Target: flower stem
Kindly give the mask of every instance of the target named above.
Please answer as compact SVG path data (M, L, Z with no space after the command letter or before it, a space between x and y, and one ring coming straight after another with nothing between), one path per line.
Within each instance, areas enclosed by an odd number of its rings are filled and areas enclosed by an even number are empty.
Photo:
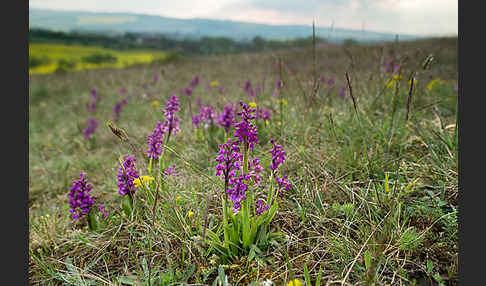
M95 231L97 228L97 224L96 217L94 215L92 210L90 210L87 214L87 218L89 230L91 231Z
M273 188L274 174L275 173L271 172L270 180L268 181L270 181L270 185L268 195L268 205L271 206L272 206L274 194Z
M154 175L153 174L152 172L153 168L153 157L150 157L148 171L150 176Z

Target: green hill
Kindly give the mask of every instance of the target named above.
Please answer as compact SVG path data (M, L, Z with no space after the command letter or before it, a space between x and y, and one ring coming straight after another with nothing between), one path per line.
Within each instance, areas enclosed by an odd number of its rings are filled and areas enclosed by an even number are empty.
M40 28L64 31L94 31L113 34L120 34L128 32L159 34L166 34L176 38L198 38L206 36L213 37L229 37L235 40L243 41L253 39L256 35L268 39L287 39L308 37L312 31L311 26L299 25L270 25L253 23L204 19L181 19L130 13L98 13L74 11L59 11L30 8L29 13L29 28ZM396 34L336 28L332 29L327 27L316 27L316 36L330 38L329 41L339 43L347 39L353 39L360 42L382 42L395 40ZM399 40L410 40L420 38L420 36L399 34Z

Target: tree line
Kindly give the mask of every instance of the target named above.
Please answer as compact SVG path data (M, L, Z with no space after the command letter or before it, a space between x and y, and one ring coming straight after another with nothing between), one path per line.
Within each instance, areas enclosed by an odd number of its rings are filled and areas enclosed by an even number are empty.
M56 43L70 45L84 45L97 46L119 50L142 49L148 49L170 51L175 52L181 55L213 55L244 52L256 52L301 47L308 47L312 45L312 36L285 40L271 40L256 36L252 39L248 41L237 41L227 37L176 38L162 34L126 33L118 35L111 35L99 33L82 31L74 31L70 32L54 31L32 27L29 31L29 43ZM327 39L316 36L316 43L326 43Z

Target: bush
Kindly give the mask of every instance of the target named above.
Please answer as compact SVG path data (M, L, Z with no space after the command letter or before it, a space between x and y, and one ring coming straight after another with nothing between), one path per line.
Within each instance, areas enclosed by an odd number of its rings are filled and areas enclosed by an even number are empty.
M83 62L96 64L109 63L116 63L118 59L117 58L117 57L111 54L107 53L96 53L89 56L81 58Z
M358 42L356 40L349 38L345 39L344 38L342 45L346 47L358 46Z
M167 55L161 58L154 59L151 63L158 63L156 64L167 63L177 61L182 59L182 57L179 53L171 51L172 52L167 52Z
M44 65L49 63L50 61L47 57L29 56L29 68L33 68Z
M60 59L57 66L56 72L64 72L69 71L74 69L76 65L76 63L74 60Z

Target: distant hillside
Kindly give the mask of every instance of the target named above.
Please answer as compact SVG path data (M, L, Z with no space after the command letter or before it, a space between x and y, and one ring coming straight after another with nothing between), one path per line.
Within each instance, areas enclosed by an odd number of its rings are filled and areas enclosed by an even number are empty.
M131 33L164 34L176 38L191 38L198 39L205 36L214 37L228 37L240 41L249 41L257 36L269 39L279 40L308 37L312 32L311 26L297 25L271 25L229 21L204 19L181 19L147 15L124 13L97 13L74 11L59 11L30 8L29 13L29 28L41 28L62 31L88 31L115 34ZM396 34L351 30L338 28L316 27L316 36L327 38L329 42L339 43L346 39L353 39L359 42L382 42L395 40ZM420 36L399 34L399 39L404 41L421 38Z

